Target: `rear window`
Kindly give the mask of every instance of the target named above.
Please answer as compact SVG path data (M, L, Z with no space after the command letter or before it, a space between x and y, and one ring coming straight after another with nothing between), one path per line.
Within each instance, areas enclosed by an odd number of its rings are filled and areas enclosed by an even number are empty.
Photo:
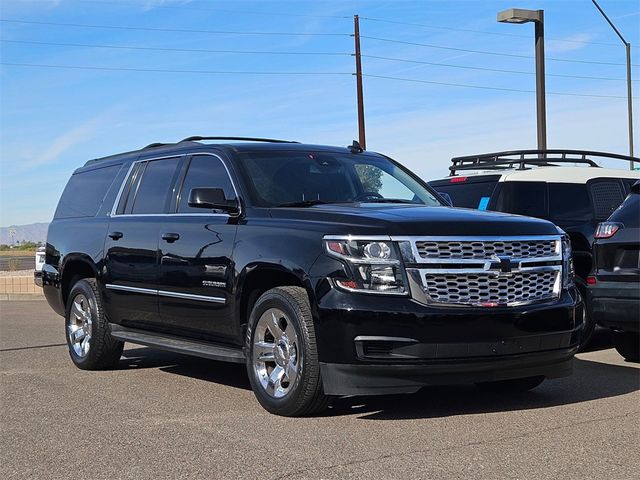
M445 193L449 195L455 207L469 208L486 210L492 195L497 184L497 180L487 180L479 181L475 179L465 179L465 177L454 177L446 183L442 182L432 183L431 185L436 191Z
M118 164L82 172L72 175L64 190L55 213L54 218L60 219L65 218L92 217L96 215L100 208L106 194L121 166L122 165Z
M596 220L601 221L605 220L621 205L624 200L625 196L621 183L616 180L597 180L590 184L591 193L593 198L593 202Z
M546 191L546 183L542 182L505 182L502 186L496 206L496 210L502 212L541 218L547 218Z

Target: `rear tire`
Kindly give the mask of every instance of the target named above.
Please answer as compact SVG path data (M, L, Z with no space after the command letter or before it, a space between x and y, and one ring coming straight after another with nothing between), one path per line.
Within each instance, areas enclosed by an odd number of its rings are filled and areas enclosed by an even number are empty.
M619 354L627 360L633 362L639 362L640 352L640 334L637 332L616 332L612 332L614 345Z
M304 288L289 286L274 288L262 294L256 302L251 312L247 329L245 349L247 353L247 370L251 385L258 402L268 411L274 414L291 417L309 415L322 411L327 407L330 399L323 391L315 335L314 324L308 295Z
M592 315L590 297L585 288L578 284L577 287L583 302L583 328L578 352L582 352L587 349L595 331L596 323Z
M66 308L65 323L65 335L70 356L73 362L78 368L86 370L97 370L113 368L117 365L123 351L124 343L110 336L110 327L103 306L96 280L92 278L84 278L74 284L69 295Z
M477 383L476 385L483 390L501 393L516 393L525 392L533 389L540 385L545 380L545 376L535 376L531 377L498 381Z

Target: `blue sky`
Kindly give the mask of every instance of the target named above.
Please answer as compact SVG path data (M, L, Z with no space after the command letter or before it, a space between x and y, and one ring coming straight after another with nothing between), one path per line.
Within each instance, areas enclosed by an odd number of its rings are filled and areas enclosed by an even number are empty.
M251 72L305 72L299 75L173 73L55 68L0 65L0 226L50 220L61 192L71 172L88 159L137 148L156 141L174 141L193 134L261 136L346 146L357 134L353 52L353 13L361 15L361 35L409 43L362 38L364 74L415 80L521 90L535 90L534 75L459 68L466 67L533 72L533 25L497 24L495 12L512 7L545 9L547 92L600 96L547 95L548 143L550 148L579 148L628 153L624 48L589 0L557 1L263 1L60 0L54 1L0 0L0 19L13 21L0 22L0 54L2 63L154 70L183 70ZM534 93L461 87L367 77L364 84L368 148L393 156L426 179L444 176L451 156L507 149L536 147ZM636 0L600 0L601 4L631 42L640 48L640 3ZM147 50L151 48L306 53L302 54L252 54ZM297 33L305 35L246 35L164 30L198 30ZM51 25L36 22L148 28L144 30ZM459 66L455 67L385 60L373 56ZM41 44L43 43L132 47L136 49ZM460 51L471 50L511 54L515 57ZM639 81L634 82L634 98L640 97ZM557 75L606 78L611 80L561 77ZM639 101L635 102L636 119L640 118ZM640 54L636 49L634 64L640 64ZM410 43L428 44L447 48L419 46ZM639 66L634 68L634 79L638 79Z

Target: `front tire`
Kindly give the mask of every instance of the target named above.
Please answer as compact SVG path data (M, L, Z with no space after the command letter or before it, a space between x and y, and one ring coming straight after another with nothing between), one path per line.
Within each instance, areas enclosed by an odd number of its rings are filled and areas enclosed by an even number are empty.
M500 393L519 393L528 391L533 389L540 385L545 380L545 376L534 376L532 377L528 377L516 379L488 382L477 383L476 385L483 390Z
M308 294L303 288L287 286L270 289L259 297L251 312L246 335L247 369L251 385L258 402L269 412L279 415L291 417L309 415L324 410L328 404L329 399L323 391L315 337L315 331Z
M78 368L86 370L98 370L112 368L116 366L122 354L124 343L110 336L109 324L103 307L96 280L92 278L86 278L78 281L74 284L69 295L66 307L65 324L66 338L70 356L73 362Z
M612 332L614 345L619 354L627 360L633 362L639 362L640 350L640 334L637 332L616 332Z

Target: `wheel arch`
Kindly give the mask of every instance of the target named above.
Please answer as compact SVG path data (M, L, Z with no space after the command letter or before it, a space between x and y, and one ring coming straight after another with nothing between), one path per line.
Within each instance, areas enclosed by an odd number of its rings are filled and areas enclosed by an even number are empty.
M93 260L87 254L71 254L66 256L61 267L60 282L61 293L63 304L66 307L68 296L74 283L78 280L84 278L98 278L98 270Z
M285 286L295 286L304 288L309 296L312 312L315 311L315 297L310 280L307 275L300 270L288 268L281 264L258 264L247 266L240 274L238 282L239 287L236 297L236 313L238 320L240 330L243 336L247 325L249 315L253 306L259 297L265 292L273 288Z

